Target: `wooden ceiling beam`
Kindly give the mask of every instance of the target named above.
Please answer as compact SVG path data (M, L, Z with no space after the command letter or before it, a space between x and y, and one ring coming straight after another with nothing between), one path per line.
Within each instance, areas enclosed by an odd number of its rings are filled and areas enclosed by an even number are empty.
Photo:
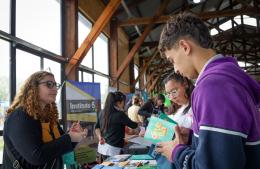
M141 76L142 77L146 71L149 65L154 59L158 54L158 50L156 48L154 52L152 55L149 60L145 63L141 71L138 75L138 76L134 81L132 85L133 85L134 87L139 80Z
M129 9L139 6L137 5L143 2L147 0L134 0L128 4L127 5L127 6ZM122 8L120 9L119 9L115 12L114 16L117 16L123 13L124 12L126 11Z
M244 9L234 9L230 10L230 9L219 11L214 11L198 13L197 14L201 19L205 20L213 18L228 17L233 17L239 15L251 15L255 17L260 15L260 13L258 12L260 9L257 7L248 7ZM132 18L125 21L123 21L119 22L119 26L123 27L124 26L143 25L147 24L153 19L150 17L145 17L141 18ZM163 15L165 16L160 16L160 17L156 19L154 23L165 23L170 19L171 15Z
M259 39L260 35L260 33L249 33L237 34L233 34L235 35L230 34L222 33L224 34L220 34L213 36L213 40L216 41L228 40L239 39L247 39L245 40L252 39Z
M98 19L95 23L93 27L88 35L81 45L69 61L69 62L65 69L66 75L68 76L74 68L78 66L81 62L93 44L98 36L99 36L101 32L109 21L115 11L120 4L121 0L111 0L102 13Z
M151 86L149 87L148 92L149 94L152 90L152 88L153 90L156 84L157 84L159 79L160 79L162 72L163 74L163 70L162 68L159 74L158 74L156 78L153 82Z
M163 2L156 12L155 16L151 19L149 23L146 27L144 31L140 37L130 51L119 68L116 74L116 82L119 79L123 72L129 64L130 62L133 58L137 51L140 47L143 42L152 29L154 22L164 11L166 8L170 0L164 0Z

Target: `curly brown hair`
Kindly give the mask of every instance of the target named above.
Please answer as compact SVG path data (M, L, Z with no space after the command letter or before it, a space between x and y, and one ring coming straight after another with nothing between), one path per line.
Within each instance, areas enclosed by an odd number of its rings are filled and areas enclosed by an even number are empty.
M165 51L177 47L176 45L180 39L180 38L184 38L191 39L202 47L205 48L212 48L213 46L213 41L207 26L205 25L203 21L193 14L188 12L183 12L185 13L179 13L181 14L171 16L167 23L164 27L161 34L158 48L162 57L165 57Z
M7 116L11 114L13 112L19 107L21 107L28 115L32 117L36 120L40 120L42 122L50 122L52 126L54 124L58 121L58 115L57 106L55 102L51 103L52 104L47 104L43 110L40 106L39 99L39 82L47 76L55 76L51 73L46 71L39 71L34 73L28 78L20 89L20 90L16 95L14 100L9 108L7 109L6 114Z

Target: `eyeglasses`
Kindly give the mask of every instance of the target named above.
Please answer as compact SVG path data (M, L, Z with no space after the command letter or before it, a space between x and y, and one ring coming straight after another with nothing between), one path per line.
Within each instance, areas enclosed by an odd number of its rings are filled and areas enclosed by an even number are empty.
M43 81L45 82L40 82L37 84L46 84L47 88L52 89L55 87L57 88L55 89L58 89L62 86L60 84L52 81Z
M177 89L172 89L171 91L166 93L167 94L167 98L168 97L172 96L174 98L178 97L179 93Z

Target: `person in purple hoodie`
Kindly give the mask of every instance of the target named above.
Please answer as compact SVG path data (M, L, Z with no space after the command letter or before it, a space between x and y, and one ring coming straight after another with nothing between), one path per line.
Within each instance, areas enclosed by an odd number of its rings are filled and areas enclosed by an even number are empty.
M258 169L260 166L260 114L259 110L260 96L260 85L242 70L238 65L236 59L219 54L212 48L213 42L208 29L204 23L199 18L192 14L188 13L181 13L170 19L162 31L160 39L159 48L161 54L169 60L174 66L175 71L191 79L197 79L195 88L192 94L192 100L193 120L191 138L191 143L188 144L187 136L180 127L175 127L175 132L176 136L173 141L164 143L159 143L156 150L174 163L177 169Z

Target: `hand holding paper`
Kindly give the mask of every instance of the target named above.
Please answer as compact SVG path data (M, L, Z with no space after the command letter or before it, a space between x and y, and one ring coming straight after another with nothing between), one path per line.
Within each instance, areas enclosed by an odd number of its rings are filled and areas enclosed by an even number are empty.
M156 150L159 154L160 153L165 156L168 160L172 161L172 152L175 147L179 144L187 144L188 142L189 133L189 129L183 128L184 127L175 126L175 136L176 136L174 140L173 141L163 142L158 143L157 146Z

